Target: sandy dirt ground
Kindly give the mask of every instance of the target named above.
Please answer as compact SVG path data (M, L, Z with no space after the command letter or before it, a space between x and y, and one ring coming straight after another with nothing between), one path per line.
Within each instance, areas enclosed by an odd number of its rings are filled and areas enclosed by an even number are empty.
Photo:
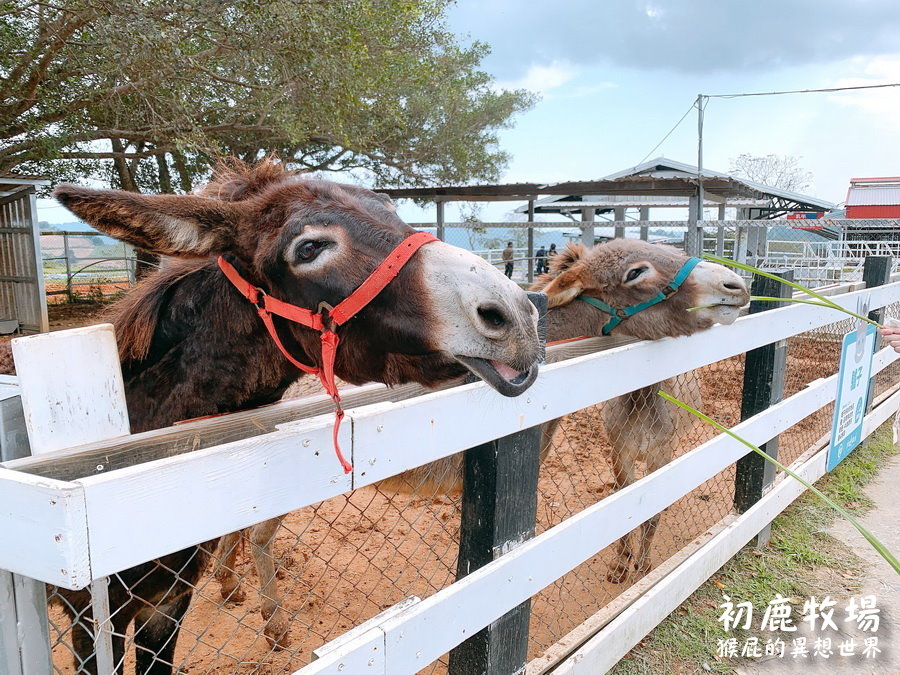
M247 596L240 602L225 602L210 572L202 579L181 631L175 659L184 673L290 673L309 662L312 650L408 596L428 596L452 582L455 572L459 519L458 495L387 495L375 488L363 489L287 515L275 538L274 551L287 611L291 618L291 644L287 649L273 650L264 638L257 593L258 583L248 546L239 552L236 567ZM542 467L538 508L538 531L546 529L613 492L613 479L608 460L610 445L596 407L570 416L554 436L554 449ZM606 580L613 558L611 546L537 595L532 602L530 658L535 657L627 588L635 577L620 585ZM665 510L651 551L654 564L662 562L731 511L735 474L732 466ZM735 357L701 369L697 375L707 413L728 426L739 421L744 357ZM837 346L831 341L796 339L790 343L785 395L791 395L811 381L837 371ZM811 416L781 436L781 457L791 462L830 428L829 410ZM60 673L74 672L68 641L68 620L57 607L50 614L55 627L54 663ZM55 329L94 322L98 310L76 305L74 309L53 308L51 315ZM695 425L673 443L676 457L714 436L708 428ZM317 384L311 382L293 393L317 393ZM445 672L439 663L424 672ZM131 672L133 657L129 657L125 672Z

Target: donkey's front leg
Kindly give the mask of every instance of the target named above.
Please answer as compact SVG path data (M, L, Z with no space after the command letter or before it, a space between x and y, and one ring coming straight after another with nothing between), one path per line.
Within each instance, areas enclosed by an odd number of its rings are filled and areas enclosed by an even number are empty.
M245 599L245 594L241 586L241 582L235 568L241 535L239 531L221 537L215 553L215 561L214 576L220 585L220 591L222 599L228 602L242 603Z
M639 529L640 533L640 540L638 544L638 555L635 561L635 568L638 574L642 576L647 574L652 568L651 551L652 543L661 518L661 514L657 514L641 525Z
M191 585L182 581L176 581L170 593L170 599L166 599L163 604L146 608L139 613L135 620L135 634L134 638L136 662L135 669L136 675L170 675L174 673L174 655L180 628L191 601L193 589Z
M633 483L635 476L634 458L628 453L628 448L621 444L614 442L610 456L613 467L615 490L617 491ZM628 533L618 540L616 544L616 560L607 575L607 581L617 584L624 582L627 577L631 568L631 562L633 558L629 537L631 533Z
M276 649L284 649L290 645L290 625L289 618L282 606L283 600L277 581L273 553L275 537L281 525L282 518L275 518L252 526L248 531L252 553L260 583L260 608L262 616L266 623L264 632L271 646Z

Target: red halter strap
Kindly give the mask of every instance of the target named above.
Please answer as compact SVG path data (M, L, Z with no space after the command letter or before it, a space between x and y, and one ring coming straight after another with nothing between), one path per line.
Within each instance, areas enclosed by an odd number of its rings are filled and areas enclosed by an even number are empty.
M333 308L322 302L316 312L275 299L242 277L232 264L220 256L218 260L218 266L229 280L245 298L253 304L275 344L284 356L295 366L304 372L317 375L325 390L335 403L335 423L333 429L333 442L336 455L345 473L352 471L352 466L342 454L338 441L340 424L344 416L340 395L335 382L334 368L339 338L335 329L350 320L380 293L399 273L421 246L439 239L426 232L417 232L402 241L393 250L355 291ZM276 315L320 332L321 348L321 367L310 366L302 363L292 356L279 338L272 315Z

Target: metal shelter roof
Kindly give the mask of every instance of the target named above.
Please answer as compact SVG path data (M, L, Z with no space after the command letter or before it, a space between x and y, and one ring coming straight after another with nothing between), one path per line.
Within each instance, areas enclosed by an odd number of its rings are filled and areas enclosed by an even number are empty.
M659 178L650 176L636 176L630 179L575 181L552 184L523 183L495 185L450 186L415 188L376 189L394 198L411 198L438 201L510 201L525 200L542 196L548 197L544 202L563 199L560 195L580 196L589 195L618 195L677 196L687 197L696 193L696 177ZM720 179L712 178L704 180L704 188L722 195L751 198L756 196L753 191L730 178Z
M886 177L882 178L852 178L846 202L846 206L887 206L900 205L900 177Z
M29 192L40 186L45 186L50 185L51 181L45 177L14 175L6 175L0 174L0 197L5 197L10 196L18 192Z
M559 182L550 184L534 183L384 189L380 190L393 198L413 198L439 202L458 201L523 201L535 199L535 212L560 213L592 208L599 212L610 211L617 207L685 207L697 191L697 168L677 161L658 158L596 180ZM754 207L774 206L781 210L831 210L835 204L821 199L765 185L705 168L702 173L706 204ZM524 213L528 208L523 206L516 210Z
M829 210L834 208L834 204L825 200L770 186L705 168L702 172L705 200L704 206L727 205L741 207L771 207L780 211L813 210ZM626 186L642 180L649 185L662 185L687 182L695 188L692 192L682 193L690 197L696 194L698 167L660 157L606 176L601 183L612 182ZM666 199L654 204L645 204L638 198L646 192L630 192L626 188L617 191L618 195L631 195L633 199L617 197L614 204L604 205L605 198L610 197L609 192L599 192L579 197L573 193L539 200L535 203L535 211L541 213L565 213L585 207L594 207L597 212L609 211L616 207L662 206L669 207L679 207L688 206L684 202ZM566 182L547 187L562 193ZM649 194L665 198L670 192L660 190ZM526 208L518 208L518 212L524 212Z

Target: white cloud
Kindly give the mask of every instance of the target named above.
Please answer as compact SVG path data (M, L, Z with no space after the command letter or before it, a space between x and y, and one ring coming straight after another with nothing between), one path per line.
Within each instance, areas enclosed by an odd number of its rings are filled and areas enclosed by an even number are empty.
M523 89L542 94L547 94L550 90L558 88L568 83L575 77L577 70L569 63L558 61L554 61L546 65L531 65L525 75L515 80L497 82L496 86L501 89Z
M578 86L573 89L571 93L571 97L583 97L605 92L618 86L617 84L613 82L604 81L595 84Z
M648 2L644 9L646 16L652 19L656 19L660 18L665 11L658 6Z
M882 127L892 132L900 132L900 86L886 88L836 93L828 96L834 103L855 108L876 126ZM850 67L855 73L839 79L835 86L841 87L864 86L900 83L900 54L869 58L860 57L852 60Z

